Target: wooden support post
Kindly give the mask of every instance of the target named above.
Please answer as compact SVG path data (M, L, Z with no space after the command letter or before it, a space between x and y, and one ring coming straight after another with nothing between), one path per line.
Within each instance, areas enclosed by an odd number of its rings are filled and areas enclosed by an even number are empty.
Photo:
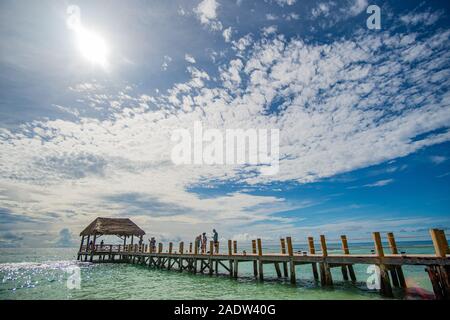
M234 240L233 243L233 254L235 257L233 261L233 277L236 278L238 277L238 263L239 263L236 256L237 254L237 240Z
M83 234L81 241L79 251L80 253L82 250L82 249L84 242L85 237ZM78 254L77 259L78 260L80 260L80 256L82 255Z
M88 235L86 246L86 250L85 251L87 252L92 249L88 246L90 246L90 235Z
M179 253L180 255L178 263L179 265L179 271L182 272L183 266L183 260L181 256L184 252L184 243L183 241L179 243Z
M286 253L286 246L285 239L283 238L280 239L281 248L281 252L284 256ZM284 277L288 278L288 273L287 262L283 262L283 269Z
M444 252L446 252L446 254L450 254L450 248L448 244L444 230L439 230L440 240L441 243L444 249Z
M321 271L321 281L322 285L330 286L333 285L333 282L330 268L328 262L325 260L328 255L326 240L324 235L320 235L320 237L321 249L323 258L323 262L320 267Z
M429 276L430 280L432 284L433 291L435 295L435 299L438 300L444 300L444 295L442 290L438 273L436 269L436 266L427 266L425 269Z
M450 299L450 267L442 265L437 265L435 266L430 266L429 276L431 281L433 285L433 290L435 291L436 299ZM432 239L436 255L439 258L445 259L448 251L448 243L443 230L435 229L431 229L430 232ZM436 292L436 288L440 288L440 291Z
M443 238L441 233L439 229L431 229L430 232L432 238L433 244L435 251L437 257L444 257L446 256L448 244L443 243Z
M189 247L189 252L191 255L192 251L192 246L193 246L192 242L190 242Z
M346 265L342 266L342 272L344 280L348 280L347 271L347 269L349 274L352 282L356 282L356 277L352 263L348 265ZM345 235L341 235L341 240L343 253L346 255L350 254L348 246L347 238Z
M256 255L257 254L256 241L257 240L252 240L252 254ZM253 266L254 276L256 277L258 276L257 261L255 261L257 260L253 261Z
M229 270L230 278L233 277L233 260L231 259L232 253L232 240L228 240L228 254L230 258L229 262L229 266L230 272Z
M279 278L283 277L282 276L281 270L278 262L275 262L274 264L278 279Z
M171 242L169 242L169 249L168 251L169 255L171 255L173 250L173 243ZM167 268L169 271L171 268L171 260L172 260L170 256L169 256L167 262L168 263Z
M193 273L196 274L197 272L197 258L196 258L198 254L198 246L197 241L194 241L194 257L192 262L193 266Z
M293 249L292 240L291 236L286 238L288 254L290 258L289 264L290 268L290 280L291 284L296 284L296 276L295 263L293 259Z
M93 254L95 250L95 245L97 236L95 233L94 237L93 244L91 251L92 249L91 253L90 260L91 263L93 260Z
M209 255L210 253L209 264L209 275L212 275L213 273L213 261L211 257L214 253L214 242L212 241L210 241L210 250Z
M309 254L313 255L316 253L315 250L314 240L313 237L308 237ZM314 279L317 280L319 279L319 277L317 269L317 265L316 263L312 263L312 267Z
M263 263L261 259L262 255L262 243L260 238L257 239L258 258L259 280L262 281L264 280L263 269Z
M391 270L391 276L393 283L395 287L399 287L405 288L407 287L402 268L401 266L393 266ZM390 248L392 254L398 254L398 250L395 239L394 234L390 231L387 235L388 240Z
M393 294L388 271L385 265L383 264L384 252L382 244L381 237L379 232L374 232L373 237L375 245L375 251L380 260L379 266L380 272L380 293L385 296L389 297L393 297Z
M158 243L158 253L162 253L163 249L163 244L162 243Z

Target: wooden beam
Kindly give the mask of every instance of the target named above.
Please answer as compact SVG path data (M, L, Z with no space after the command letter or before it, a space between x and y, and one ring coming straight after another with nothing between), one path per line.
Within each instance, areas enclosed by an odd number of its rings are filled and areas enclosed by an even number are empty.
M327 257L328 255L326 240L324 235L320 235L320 239L322 255L323 257Z
M81 241L79 251L80 253L82 250L83 245L85 237L83 234ZM78 260L80 260L80 256L82 255L78 254L77 259Z
M179 244L179 253L180 255L178 263L179 265L179 271L182 272L183 266L183 260L181 256L184 252L184 243L182 240Z
M352 264L350 264L342 266L342 272L344 280L348 280L347 271L348 269L348 272L352 281L352 282L356 282L356 277L353 266ZM349 255L350 253L348 246L348 243L346 235L341 235L341 240L343 253L346 255Z
M444 250L447 253L445 254L450 254L450 248L448 244L448 242L446 238L445 231L443 230L439 230L440 240L441 244L442 243Z
M286 246L285 239L283 238L280 239L281 248L281 252L284 256L286 253ZM284 277L288 277L288 271L287 262L283 262L283 269Z
M441 234L439 229L431 229L430 232L432 238L433 244L435 251L436 256L439 257L444 257L446 256L447 248L445 248L449 245L443 243L443 239L442 234Z
M280 267L278 262L275 262L274 264L278 279L279 278L283 277L282 276Z
M384 258L384 252L381 240L381 237L379 232L374 232L373 234L373 238L375 246L375 251L377 256L382 258L383 256Z
M315 250L314 240L313 237L308 237L308 241L309 253L313 255L316 253ZM317 264L316 263L312 263L312 268L314 279L317 280L319 279L317 268Z
M395 287L400 287L405 288L407 287L402 268L401 266L393 266L390 271L392 280ZM398 254L398 250L394 235L391 231L387 235L388 240L391 253L394 254Z
M259 271L258 273L260 282L264 280L263 269L263 263L261 259L262 253L262 243L260 238L257 239L258 257L259 255L258 262L258 266Z
M209 258L209 274L212 275L213 271L213 265L212 260L213 259ZM210 258L214 253L214 242L212 241L210 241Z
M324 259L324 262L320 264L321 276L321 281L322 285L331 286L333 283L331 271L328 262L325 260L328 255L326 240L324 235L320 235L320 239L322 255Z
M257 251L256 240L252 240L252 252L255 256L257 253ZM253 266L254 276L256 277L258 276L257 261L255 261L257 260L253 261Z
M229 272L230 278L233 277L233 260L231 258L232 254L233 256L232 249L232 240L228 240L228 254L230 258L229 261Z
M291 236L286 238L288 254L290 258L289 264L290 268L290 280L291 284L296 284L296 276L295 263L293 259L293 249L292 240Z
M380 292L383 296L392 297L393 297L393 294L387 267L385 266L383 262L384 252L382 244L381 237L379 232L374 232L373 237L375 245L375 250L377 255L380 259L379 267L380 273Z

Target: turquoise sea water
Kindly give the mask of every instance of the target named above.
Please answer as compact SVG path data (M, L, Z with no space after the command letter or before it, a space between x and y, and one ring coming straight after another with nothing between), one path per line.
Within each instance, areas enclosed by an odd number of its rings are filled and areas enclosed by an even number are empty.
M381 299L379 294L368 289L365 282L368 277L367 266L354 265L358 281L356 285L343 281L339 268L332 269L334 284L334 288L323 289L313 279L310 265L297 266L297 285L291 285L288 280L280 280L275 278L275 268L271 265L265 265L264 270L267 280L261 283L255 280L252 275L252 263L240 263L239 268L240 279L230 279L222 269L220 276L195 275L173 271L151 269L145 266L126 264L94 264L76 261L77 248L1 248L0 253L0 299L171 299L345 299ZM403 270L409 287L420 288L413 293L406 296L396 291L396 298L400 299L425 297L416 292L431 292L431 285L423 266L405 266ZM431 242L405 242L398 244L400 249L410 253L433 253ZM66 284L73 271L73 267L80 267L80 289L72 288ZM354 253L370 253L371 244L359 244L349 248ZM270 247L264 249L270 251L278 250L276 246ZM333 254L333 245L328 252ZM304 248L301 244L296 249Z

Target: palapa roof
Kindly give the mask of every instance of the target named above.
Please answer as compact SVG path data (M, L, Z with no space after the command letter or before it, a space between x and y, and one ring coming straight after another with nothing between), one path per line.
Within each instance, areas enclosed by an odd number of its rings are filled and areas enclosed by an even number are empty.
M80 234L80 236L95 235L109 235L130 236L132 235L137 236L141 236L146 233L133 222L128 218L108 218L98 217L83 230Z

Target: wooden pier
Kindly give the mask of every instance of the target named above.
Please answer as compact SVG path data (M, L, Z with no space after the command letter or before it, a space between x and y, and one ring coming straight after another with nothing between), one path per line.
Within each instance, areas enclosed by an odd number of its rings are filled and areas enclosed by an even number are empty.
M243 263L250 263L253 267L253 276L260 281L264 281L264 266L269 265L274 265L277 277L289 279L292 284L297 284L296 265L310 265L313 276L324 287L333 285L331 269L336 268L340 269L343 281L357 282L353 265L360 264L377 266L379 278L379 293L387 297L393 297L393 288L406 289L407 285L402 267L406 265L424 266L431 282L436 299L450 299L450 270L449 247L444 231L437 229L430 230L431 237L436 254L409 254L399 253L393 233L388 233L386 237L389 245L389 253L385 252L382 242L382 235L378 232L373 232L374 254L350 254L347 237L341 235L342 254L328 254L327 242L324 235L320 235L320 250L316 250L314 238L308 237L308 252L294 253L292 237L280 238L280 253L263 252L261 239L252 240L252 252L237 252L237 241L228 240L225 252L220 252L218 243L210 242L208 251L202 253L195 244L189 243L189 249L185 250L184 242L178 243L178 249L174 251L173 242L169 243L168 249L164 252L162 242L152 247L142 243L143 230L139 231L116 231L111 232L91 227L94 237L93 243L89 242L91 234L85 229L78 254L78 260L94 262L121 262L145 265L151 268L164 269L185 272L213 275L219 273L219 265L230 278L237 278L239 274L239 265ZM124 240L123 245L95 244L97 237L107 234L119 236ZM138 236L140 240L138 244L133 244L133 236ZM126 239L131 237L131 243L126 245ZM86 234L88 237L87 244L83 245Z

